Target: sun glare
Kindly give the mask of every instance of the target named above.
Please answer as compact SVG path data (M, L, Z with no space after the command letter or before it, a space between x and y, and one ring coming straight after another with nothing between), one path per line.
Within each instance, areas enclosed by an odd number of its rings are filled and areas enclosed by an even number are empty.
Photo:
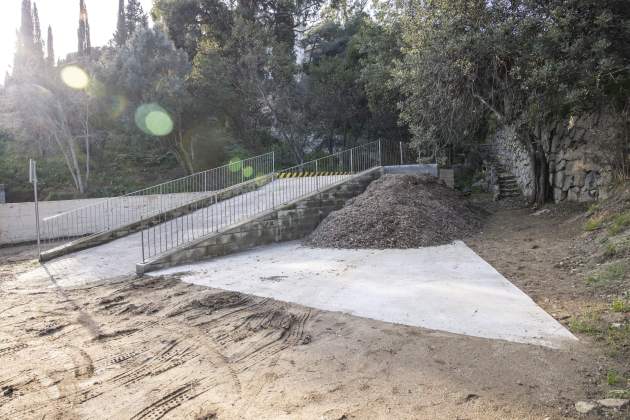
M87 88L89 84L90 80L88 74L82 69L76 66L73 65L64 67L61 71L61 78L64 83L71 88L79 90Z

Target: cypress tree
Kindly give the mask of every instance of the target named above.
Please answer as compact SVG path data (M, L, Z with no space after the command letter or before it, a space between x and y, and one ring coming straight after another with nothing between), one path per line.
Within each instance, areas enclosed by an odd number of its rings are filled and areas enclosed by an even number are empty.
M114 34L114 40L115 44L119 47L123 46L126 42L127 38L127 27L125 9L124 0L119 0L117 27L116 31Z
M30 0L23 0L22 3L21 24L20 31L20 36L23 47L27 49L31 49L34 42L34 30L32 8Z
M43 61L44 54L43 51L43 42L40 22L36 3L33 3L32 13L33 33L33 51L34 55L39 61Z
M47 55L46 60L49 66L53 67L55 64L54 46L53 39L53 35L52 28L49 24L48 28L47 41Z
M139 0L129 0L126 9L127 38L131 37L134 32L135 32L136 28L141 27L145 28L148 27L148 16L144 12Z
M33 65L34 47L34 33L33 16L31 2L30 0L22 0L21 19L21 24L19 29L17 32L16 51L14 56L13 77L18 78L25 76L30 73Z
M90 30L87 9L84 0L80 0L80 15L78 33L78 51L79 55L89 55L91 49Z

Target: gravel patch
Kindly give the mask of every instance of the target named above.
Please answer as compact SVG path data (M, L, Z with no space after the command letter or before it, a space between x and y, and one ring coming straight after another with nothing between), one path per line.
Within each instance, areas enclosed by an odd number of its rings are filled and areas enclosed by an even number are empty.
M485 211L469 203L462 194L444 185L439 179L427 176L401 175L388 174L371 183L364 193L351 200L341 209L330 214L306 240L305 244L313 247L352 248L413 248L446 244L458 239L464 238L476 232L481 226Z

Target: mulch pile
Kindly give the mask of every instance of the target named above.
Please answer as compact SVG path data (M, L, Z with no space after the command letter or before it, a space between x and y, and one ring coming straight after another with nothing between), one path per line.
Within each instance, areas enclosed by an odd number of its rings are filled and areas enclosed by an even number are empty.
M339 248L413 248L445 244L465 237L475 232L480 228L484 215L484 211L468 203L462 194L449 188L435 177L408 175L385 175L370 184L364 193L351 200L341 209L330 214L305 241L306 245L316 247Z

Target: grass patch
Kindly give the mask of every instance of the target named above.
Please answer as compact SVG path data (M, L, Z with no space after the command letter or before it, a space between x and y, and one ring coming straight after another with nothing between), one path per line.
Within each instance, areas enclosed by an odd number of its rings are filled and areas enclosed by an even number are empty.
M618 251L617 247L613 244L609 243L606 247L605 252L604 250L603 257L606 259L611 259L615 257L617 255Z
M608 397L611 398L617 398L626 399L630 398L630 389L614 389L616 390L612 390L608 391Z
M584 226L584 230L587 231L594 231L601 228L603 223L603 218L595 217L591 217L593 218L588 219Z
M614 370L609 370L607 373L607 381L608 385L612 386L617 384L621 382L623 378Z
M613 218L611 224L608 228L608 232L612 235L616 235L618 234L630 226L630 211L626 211L618 215Z
M599 202L594 202L589 206L587 211L589 214L593 214L600 210L601 206Z
M597 334L603 331L601 329L599 326L600 322L600 317L593 313L588 313L581 317L571 319L569 322L569 327L571 331L576 333L591 334Z
M629 301L625 301L622 299L615 299L611 305L613 312L621 313L625 313L630 312L630 303Z
M586 280L587 284L591 285L607 283L615 281L620 281L625 277L626 271L626 265L620 262L610 264L600 271L591 275Z
M609 326L605 334L605 338L608 349L611 355L616 355L621 352L627 355L628 349L630 349L630 323L624 323L619 327L615 327Z

